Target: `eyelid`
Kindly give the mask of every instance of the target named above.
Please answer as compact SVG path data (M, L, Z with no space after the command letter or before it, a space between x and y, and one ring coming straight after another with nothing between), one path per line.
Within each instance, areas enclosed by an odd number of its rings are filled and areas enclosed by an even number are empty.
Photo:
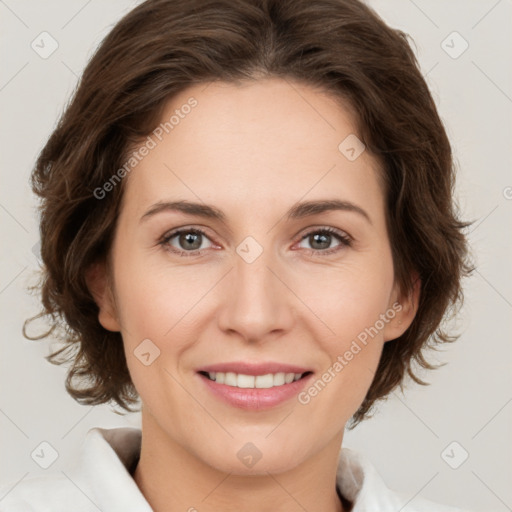
M209 229L204 226L200 225L186 225L171 229L165 232L160 238L160 240L167 239L172 237L182 232L198 232L210 239L212 235L209 235Z

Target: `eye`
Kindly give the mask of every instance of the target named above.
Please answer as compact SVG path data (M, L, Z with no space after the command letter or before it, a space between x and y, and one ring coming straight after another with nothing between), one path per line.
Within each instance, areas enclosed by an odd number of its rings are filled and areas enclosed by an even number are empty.
M311 245L311 252L314 254L330 254L338 251L345 247L350 247L352 244L352 239L347 234L333 228L327 227L310 231L301 238L301 243L305 241ZM331 247L332 242L337 240L339 242L337 246Z
M166 249L176 253L182 256L197 256L201 254L203 249L210 247L203 244L204 241L209 239L204 231L196 228L181 228L163 236L159 243L161 245Z

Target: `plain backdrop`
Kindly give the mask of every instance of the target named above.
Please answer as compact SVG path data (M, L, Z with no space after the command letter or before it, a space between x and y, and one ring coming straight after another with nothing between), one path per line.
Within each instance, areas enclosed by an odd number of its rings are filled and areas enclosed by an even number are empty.
M403 491L412 500L419 496L469 509L488 512L512 510L512 371L512 281L511 277L512 161L512 2L508 0L372 0L368 2L390 25L409 33L415 42L414 48L452 143L458 169L457 197L464 219L475 221L468 235L477 265L474 275L464 283L466 303L454 327L462 334L459 340L430 358L448 364L424 377L432 384L426 388L408 383L404 393L394 392L372 419L346 434L344 445L366 453L390 487ZM52 365L43 358L52 349L52 341L29 342L21 335L22 322L39 311L38 302L25 289L36 280L38 232L36 202L27 182L36 157L54 127L89 57L113 25L138 2L123 0L54 0L50 1L2 0L0 4L0 33L1 183L0 210L2 247L0 284L1 338L0 379L1 483L63 469L74 458L87 431L93 427L139 426L139 414L120 416L105 406L88 407L77 404L64 390L65 368ZM49 469L41 469L30 456L43 440L53 445L59 457ZM48 32L59 45L52 55L43 59L30 45L42 32Z

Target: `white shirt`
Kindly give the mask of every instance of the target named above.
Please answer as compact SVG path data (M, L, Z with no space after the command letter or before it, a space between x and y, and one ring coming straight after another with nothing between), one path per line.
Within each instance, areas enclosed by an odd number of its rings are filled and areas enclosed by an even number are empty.
M21 480L17 484L13 482L0 486L0 512L153 512L130 473L139 455L141 443L141 430L129 427L111 429L93 428L89 430L81 447L79 459L67 470ZM336 480L340 493L354 504L351 512L464 512L459 509L437 504L418 497L408 503L410 498L389 489L371 464L361 455L351 449L341 448Z

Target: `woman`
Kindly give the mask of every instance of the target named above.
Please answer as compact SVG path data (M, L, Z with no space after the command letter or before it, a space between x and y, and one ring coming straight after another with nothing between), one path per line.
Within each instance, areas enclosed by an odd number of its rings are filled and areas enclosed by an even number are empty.
M374 404L400 385L414 363L431 368L423 354L428 345L453 339L439 326L447 311L462 300L461 278L469 272L463 227L452 206L453 164L448 138L404 33L389 28L370 8L355 0L250 0L194 1L149 0L136 7L112 29L86 68L73 99L39 157L33 173L33 189L41 198L41 253L45 266L41 289L44 312L62 332L65 347L52 355L51 362L73 361L66 384L69 393L82 404L116 403L128 411L141 397L143 429L92 429L87 437L80 462L68 473L20 482L2 501L3 510L71 510L194 510L449 511L455 509L418 499L411 501L387 488L365 458L342 447L344 429L365 420Z

